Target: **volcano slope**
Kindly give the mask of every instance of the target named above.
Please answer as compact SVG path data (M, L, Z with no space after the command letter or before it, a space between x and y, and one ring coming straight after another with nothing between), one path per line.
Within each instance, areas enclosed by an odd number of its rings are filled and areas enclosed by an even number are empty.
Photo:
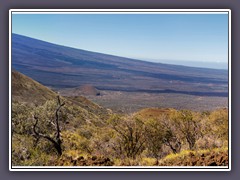
M228 90L228 70L222 70L203 68L197 68L159 63L155 63L139 60L105 54L82 50L54 44L16 34L12 34L12 65L14 69L30 77L44 85L65 95L72 96L78 87L89 85L100 91L100 96L96 97L92 96L91 100L98 103L103 106L116 110L116 112L125 111L132 109L130 112L151 106L182 108L192 108L192 110L213 110L210 108L218 108L227 106Z
M226 146L228 142L228 108L222 108L228 106L228 72L224 70L219 70L203 68L196 68L158 63L153 63L115 56L76 49L58 45L18 35L12 34L12 67L17 70L12 72L12 165L33 165L37 166L58 165L144 165L149 165L150 159L159 160L172 153L168 143L176 145L177 139L182 139L182 150L192 150L220 148ZM59 123L60 121L63 154L59 157L51 143L43 139L37 140L32 129L35 122L34 116L38 117L39 121L37 128L39 132L47 134L54 138L56 126L54 123L57 105L56 97L60 94L60 99L66 103L61 109ZM190 146L185 134L180 132L178 126L185 125L175 121L184 117L184 111L175 109L188 109L189 120L197 121L198 126L188 131L188 135L195 135L191 132L199 132L193 138L193 142ZM136 111L145 114L145 116L124 115L127 111L131 113ZM83 90L79 87L86 87L87 83L89 88L84 88L86 97L80 96ZM114 114L104 107L112 108L121 114ZM216 165L228 165L219 161ZM171 114L166 114L172 107ZM149 107L160 107L160 110ZM151 109L139 110L146 107ZM161 134L154 134L157 132L164 132ZM172 125L165 124L164 120ZM201 111L210 109L214 111ZM173 162L163 161L169 164ZM164 138L169 138L167 142ZM135 153L134 149L139 149ZM99 105L93 102L99 102ZM169 109L161 109L164 107ZM189 110L197 110L198 112Z

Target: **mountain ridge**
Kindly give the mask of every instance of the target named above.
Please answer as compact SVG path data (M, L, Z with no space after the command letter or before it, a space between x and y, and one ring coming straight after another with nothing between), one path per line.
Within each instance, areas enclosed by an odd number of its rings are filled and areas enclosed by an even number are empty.
M58 45L16 34L12 34L12 66L20 72L36 80L44 85L54 89L71 88L78 87L85 84L91 84L99 90L114 90L126 91L147 92L151 91L155 93L168 92L174 92L194 94L221 94L225 96L228 92L228 72L225 70L201 68L150 62L105 54L94 52Z
M217 70L224 71L228 71L224 69L218 69L203 67L193 67L185 65L178 65L165 63L159 62L154 62L141 59L135 58L130 58L118 55L107 54L105 53L98 52L82 49L80 49L76 47L72 47L64 45L59 45L61 44L54 43L47 41L41 40L36 38L30 37L27 36L14 33L12 33L12 37L14 38L18 37L19 38L26 38L33 41L39 41L39 42L44 44L46 43L52 46L52 47L56 47L57 46L58 48L61 47L77 51L82 51L82 53L93 53L98 55L109 56L123 58L127 60L128 59L132 61L142 62L151 64L156 65L156 64L161 65L178 66L187 68L202 69L207 69L214 70L219 71Z

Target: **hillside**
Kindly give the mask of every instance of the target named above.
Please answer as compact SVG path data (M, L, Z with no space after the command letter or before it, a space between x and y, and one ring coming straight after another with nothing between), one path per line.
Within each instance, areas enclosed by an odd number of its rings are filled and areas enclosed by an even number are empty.
M12 81L11 79L12 85L11 87L12 91L12 99L14 103L16 101L36 104L40 104L40 105L44 103L48 100L53 100L56 98L57 94L48 88L44 86L30 78L18 72L13 70L12 73Z
M12 147L12 165L46 165L46 163L51 163L51 159L54 159L54 163L58 162L58 157L55 150L56 146L51 143L57 141L55 136L57 124L59 124L60 142L64 155L77 148L83 148L81 143L85 143L88 141L86 137L90 137L93 135L97 128L104 127L107 119L111 116L112 112L92 102L83 96L65 97L59 95L55 92L32 79L14 70L13 69L11 78L12 84L11 124L12 136L11 135ZM105 158L98 158L99 165L103 162L110 165L112 162ZM58 99L62 106L57 113L58 105ZM95 160L87 161L87 162L91 163ZM38 136L38 131L42 136ZM58 123L56 123L56 119L58 119Z
M178 110L171 108L147 108L130 115L122 114L123 115L115 114L82 96L75 96L65 97L61 96L58 102L56 98L58 94L32 79L16 71L12 71L12 104L11 125L12 133L12 162L13 166L130 166L134 165L139 166L153 166L157 165L164 166L171 166L175 165L184 166L192 166L196 165L203 166L228 166L228 152L226 148L228 144L228 109L220 109L210 112L196 112L188 110ZM58 124L59 124L59 139L56 137ZM59 104L63 104L62 105L58 112ZM62 149L60 153L56 147Z
M59 94L37 82L29 77L26 76L14 70L12 72L12 101L15 102L24 103L29 105L27 106L37 106L42 105L48 101L56 101L56 98ZM75 107L81 111L83 111L88 114L90 119L92 113L96 116L103 117L107 116L111 112L110 111L94 103L82 96L77 96L73 97L60 97L65 100L67 105Z
M12 33L12 66L20 72L36 80L44 85L55 89L70 88L75 88L86 84L90 84L100 90L134 92L159 93L182 94L217 97L228 97L228 74L227 70L221 70L202 68L196 68L158 63L154 63L132 59L71 48L50 43L19 35Z

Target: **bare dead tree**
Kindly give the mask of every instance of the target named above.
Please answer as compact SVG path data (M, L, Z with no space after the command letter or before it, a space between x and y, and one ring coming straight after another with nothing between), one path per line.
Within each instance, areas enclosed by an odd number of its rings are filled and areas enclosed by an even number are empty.
M43 134L39 132L36 130L38 123L39 120L37 116L34 115L33 118L35 119L35 123L32 128L33 130L34 136L36 139L36 145L39 140L39 139L42 138L43 138L49 141L53 144L55 149L56 149L59 156L63 155L62 154L62 149L61 145L62 143L60 135L59 118L59 112L61 108L62 107L66 104L65 103L61 103L60 97L58 95L57 97L57 101L58 105L55 112L55 120L56 134L55 132L54 137L52 137L46 134Z

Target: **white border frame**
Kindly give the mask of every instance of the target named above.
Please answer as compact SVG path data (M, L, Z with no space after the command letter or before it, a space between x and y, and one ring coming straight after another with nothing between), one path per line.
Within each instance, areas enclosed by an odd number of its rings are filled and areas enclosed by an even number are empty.
M231 171L231 10L229 9L10 9L9 12L9 171ZM11 144L12 144L11 140L12 136L11 135L12 131L11 126L11 108L12 104L11 77L12 66L11 51L11 45L12 23L12 14L228 14L228 88L229 92L228 101L229 123L229 145L228 149L229 155L229 166L223 167L197 166L140 166L102 166L77 166L75 167L69 166L12 166L11 157Z

